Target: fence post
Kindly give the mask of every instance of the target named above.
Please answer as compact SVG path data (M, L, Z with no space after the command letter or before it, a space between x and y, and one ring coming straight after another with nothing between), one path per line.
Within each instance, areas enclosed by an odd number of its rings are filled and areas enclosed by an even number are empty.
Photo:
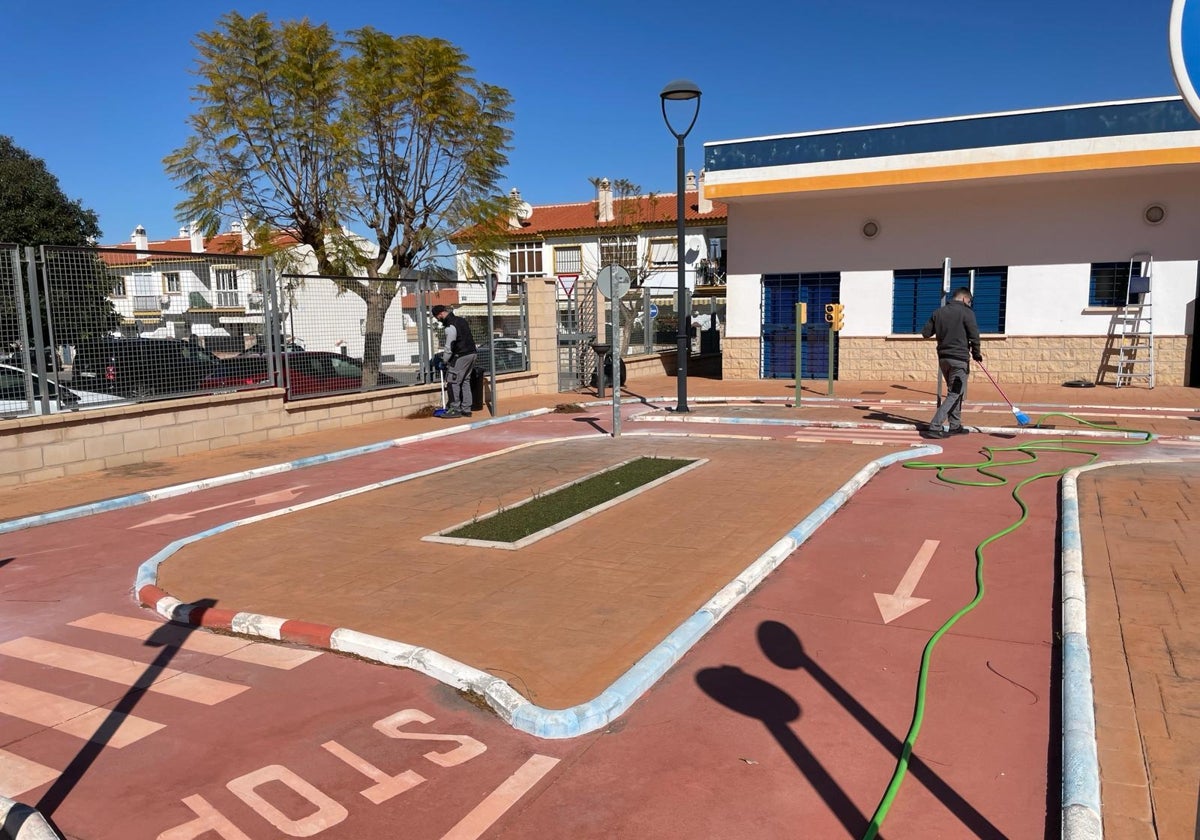
M26 279L33 325L32 343L34 348L34 363L39 381L38 396L43 415L50 414L48 391L46 384L46 370L41 307L38 283L38 272L34 247L28 246L25 249L27 272ZM44 259L44 246L42 246L43 255ZM43 263L43 273L45 268Z

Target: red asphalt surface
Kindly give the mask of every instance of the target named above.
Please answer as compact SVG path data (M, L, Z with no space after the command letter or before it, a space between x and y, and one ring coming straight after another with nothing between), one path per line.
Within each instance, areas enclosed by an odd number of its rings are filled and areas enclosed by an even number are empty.
M0 680L103 709L94 741L0 710L0 759L14 754L63 774L13 796L42 810L66 837L96 840L316 837L327 838L861 838L892 774L912 714L922 648L936 629L975 595L975 545L1019 516L1009 488L951 487L929 472L890 467L875 477L626 713L606 729L568 741L544 741L520 733L426 676L325 653L286 670L176 646L190 633L136 606L130 594L136 567L172 539L232 519L227 502L304 485L286 505L558 433L565 424L544 416L0 537L0 599ZM1029 487L1030 523L985 551L986 597L940 640L932 656L923 725L912 764L879 836L889 838L1035 838L1058 833L1058 702L1055 676L1057 485L1052 479ZM145 688L166 668L247 688L209 704ZM917 553L930 539L938 543L912 594L929 602L885 625L874 593L895 593ZM80 650L132 660L130 688L70 670L67 661ZM103 613L157 622L139 639L71 624ZM946 461L975 461L980 444L1008 445L1004 438L975 434L942 441ZM165 725L119 748L109 741L119 713ZM1081 462L1077 457L1052 455L1007 473L1014 478ZM689 432L787 435L791 427L711 426ZM166 513L215 508L176 523L144 524ZM678 430L673 423L655 423L652 432ZM596 434L586 421L577 423L578 434Z

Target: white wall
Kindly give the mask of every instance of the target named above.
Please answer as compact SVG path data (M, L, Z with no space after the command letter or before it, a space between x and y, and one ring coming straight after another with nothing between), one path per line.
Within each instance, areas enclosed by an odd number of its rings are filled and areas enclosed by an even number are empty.
M761 335L762 327L761 304L762 287L761 276L756 274L746 275L736 275L730 272L727 276L725 336L731 338L756 338Z
M842 334L848 336L876 336L890 334L892 324L892 301L890 292L893 280L891 271L848 271L841 274L840 300L844 306L844 327ZM887 293L880 292L887 289Z

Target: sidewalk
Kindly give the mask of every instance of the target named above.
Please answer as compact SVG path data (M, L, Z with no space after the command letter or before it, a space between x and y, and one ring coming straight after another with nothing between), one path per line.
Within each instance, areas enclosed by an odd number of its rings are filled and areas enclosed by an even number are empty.
M806 383L796 408L794 382L696 380L687 382L692 415L670 418L671 429L696 439L666 442L631 434L667 431L661 423L626 423L620 456L649 451L707 456L733 477L719 486L665 488L651 508L675 514L636 522L613 510L584 536L567 535L556 544L494 561L420 542L420 551L402 557L393 546L476 515L484 497L506 504L530 494L520 475L561 465L560 451L535 445L513 460L476 463L462 478L478 495L459 499L414 483L376 492L368 508L381 526L364 531L374 550L363 556L360 542L341 538L348 510L364 507L362 500L333 503L297 531L298 519L283 517L255 530L251 546L237 530L195 547L188 563L163 566L162 587L183 600L209 596L234 609L359 627L373 620L372 632L428 646L450 656L483 655L490 669L526 675L525 695L552 709L592 697L628 668L636 653L677 626L703 597L723 585L795 523L794 510L813 510L864 463L898 447L879 440L876 446L799 446L793 423L898 428L924 422L933 412L934 389L927 383L835 383L835 398L826 396L826 382ZM1174 437L1179 445L1154 444L1154 458L1191 458L1194 463L1167 467L1122 467L1089 472L1080 489L1106 837L1190 837L1200 768L1199 637L1184 619L1200 591L1196 553L1200 447L1183 439L1200 437L1200 391L1182 388L1124 389L1013 386L1008 395L1034 419L1056 411ZM390 421L0 492L0 521L470 423L426 419ZM508 424L446 437L422 449L392 450L369 467L363 459L307 469L290 477L359 484L441 463L481 450L472 441L503 437ZM499 406L505 415L572 402L591 402L585 415L543 415L524 436L580 436L571 462L582 475L611 457L611 442L581 419L607 430L612 415L606 404L583 392L511 401ZM1017 430L1013 414L986 384L973 383L964 423ZM664 376L630 381L623 395L658 402L626 406L626 414L675 405L676 379ZM980 444L1011 443L991 435L955 440L953 452L968 459ZM505 593L501 611L482 624L475 620L482 603L496 604L496 592ZM330 589L325 584L335 565L354 573ZM1055 432L1087 428L1054 416ZM291 547L286 558L262 550L270 545ZM779 426L737 425L746 418L772 421ZM713 435L773 438L759 441L702 437ZM195 532L186 522L166 536ZM666 554L671 564L647 563Z

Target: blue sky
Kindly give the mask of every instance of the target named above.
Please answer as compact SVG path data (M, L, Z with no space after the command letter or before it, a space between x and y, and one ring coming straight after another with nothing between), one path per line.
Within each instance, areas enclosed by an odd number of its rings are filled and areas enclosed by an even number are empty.
M173 236L179 227L174 208L181 195L164 173L161 160L185 141L195 58L193 39L233 8L247 15L263 10L274 20L306 17L344 31L367 24L394 34L413 33L450 39L467 52L480 80L506 87L515 97L514 144L503 188L517 187L533 205L590 199L589 176L629 179L647 191L675 191L675 141L662 121L658 92L672 78L690 78L704 91L699 119L688 140L687 167L700 170L704 141L1177 93L1166 44L1171 0L775 0L610 0L600 3L565 0L432 0L410 3L399 0L267 0L251 5L190 0L181 3L5 0L3 47L0 53L0 132L45 161L67 194L99 214L105 244L127 241L134 226L143 224L152 239Z

